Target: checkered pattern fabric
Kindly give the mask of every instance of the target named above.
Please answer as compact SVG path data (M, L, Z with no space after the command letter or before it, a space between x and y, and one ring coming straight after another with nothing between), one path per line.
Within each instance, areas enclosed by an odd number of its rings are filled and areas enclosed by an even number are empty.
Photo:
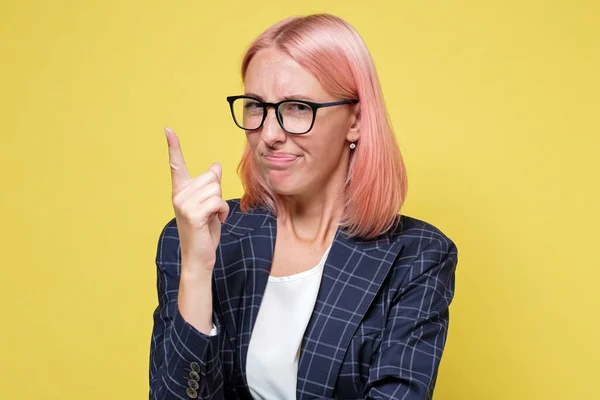
M457 248L451 240L431 224L406 216L398 216L399 222L395 229L372 240L349 238L342 229L338 229L324 268L323 276L315 307L302 342L296 390L298 399L431 399L446 339L449 320L449 307L454 295L455 271L458 260ZM268 279L277 230L276 218L267 210L257 209L245 214L240 211L238 199L229 200L230 213L223 226L213 277L213 320L219 333L215 336L205 336L184 320L176 307L181 265L179 241L175 220L171 220L160 234L156 258L158 305L155 311L150 350L150 399L251 399L245 373L246 357L251 334Z

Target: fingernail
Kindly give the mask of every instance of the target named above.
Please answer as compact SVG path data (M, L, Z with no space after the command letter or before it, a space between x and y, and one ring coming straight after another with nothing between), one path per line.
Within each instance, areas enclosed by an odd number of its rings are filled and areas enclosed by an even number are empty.
M172 129L167 126L164 127L165 134L168 138L169 133L172 133L173 132Z

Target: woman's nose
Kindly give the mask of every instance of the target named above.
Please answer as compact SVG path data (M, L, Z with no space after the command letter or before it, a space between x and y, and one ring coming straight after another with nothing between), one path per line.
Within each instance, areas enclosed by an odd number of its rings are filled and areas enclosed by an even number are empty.
M271 146L277 142L283 142L286 138L286 134L279 123L278 119L277 119L275 110L270 107L267 110L267 114L262 126L261 135L262 138L265 143Z

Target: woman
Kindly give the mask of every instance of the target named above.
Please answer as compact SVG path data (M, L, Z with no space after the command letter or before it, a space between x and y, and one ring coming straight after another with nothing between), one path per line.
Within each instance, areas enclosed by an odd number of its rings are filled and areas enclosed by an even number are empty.
M376 72L365 44L352 27L337 17L322 14L287 19L266 30L249 48L241 65L246 95L227 97L235 124L246 132L247 146L238 169L245 189L243 198L225 201L221 196L221 166L215 162L206 173L192 179L187 172L176 134L166 127L171 169L175 217L160 234L157 255L159 304L155 312L150 357L150 398L155 399L326 399L431 399L447 332L450 303L453 297L457 250L453 242L431 224L398 214L405 197L407 185L404 165L387 116Z

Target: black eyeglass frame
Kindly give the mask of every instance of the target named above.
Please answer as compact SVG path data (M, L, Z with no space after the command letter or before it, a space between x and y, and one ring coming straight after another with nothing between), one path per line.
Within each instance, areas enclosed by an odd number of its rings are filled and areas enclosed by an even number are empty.
M226 98L229 104L232 117L236 126L246 131L254 131L259 129L262 127L267 115L269 106L275 108L275 114L278 122L282 129L289 134L298 135L306 134L313 128L316 118L317 110L321 108L351 104L356 104L360 101L356 99L322 103L318 103L305 100L295 100L291 99L285 100L275 103L265 102L252 96L240 95L235 96L229 96ZM282 119L279 112L278 112L281 105L288 103L300 103L309 106L312 110L312 120L309 128L304 132L299 133L297 132L290 132L284 128ZM247 129L240 125L236 119L233 105L234 101L240 99L250 99L260 103L263 109L263 116L261 121L257 128L251 129Z

